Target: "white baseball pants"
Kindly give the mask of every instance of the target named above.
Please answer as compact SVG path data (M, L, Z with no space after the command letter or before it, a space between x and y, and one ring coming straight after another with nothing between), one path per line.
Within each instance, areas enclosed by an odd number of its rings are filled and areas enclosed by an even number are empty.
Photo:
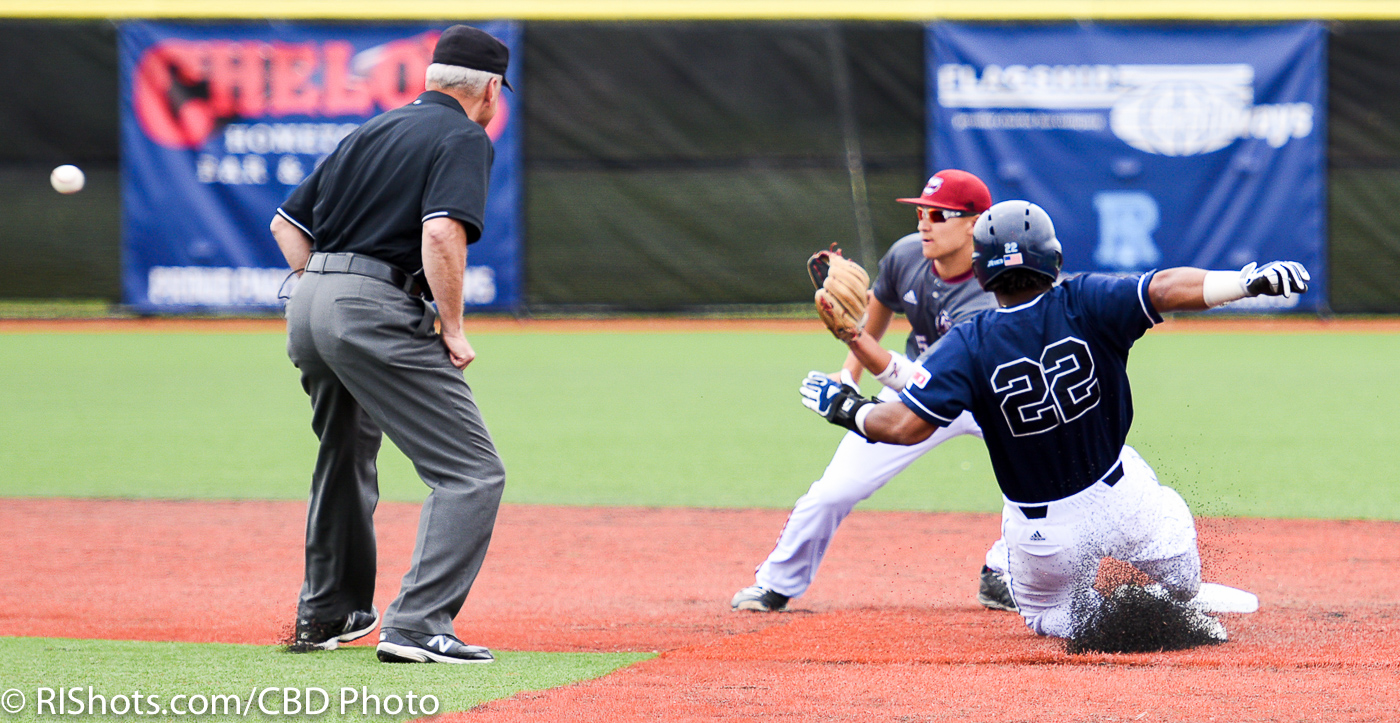
M969 413L963 412L951 425L939 429L924 442L910 446L871 443L852 431L843 438L824 473L796 503L772 552L756 569L755 583L789 597L798 597L808 589L838 527L856 504L872 495L921 456L951 438L965 434L982 438L982 432ZM999 572L1004 572L1007 558L1003 543L999 539L986 556L987 564ZM899 403L897 393L885 387L876 397L887 403Z
M1184 601L1195 597L1202 580L1194 519L1182 497L1173 489L1160 485L1151 467L1130 447L1125 446L1119 456L1123 476L1110 487L1102 480L1072 496L1042 505L1019 505L1006 501L1003 510L1003 538L1008 556L1002 566L1010 572L1011 593L1027 625L1038 634L1066 638L1073 635L1076 607L1081 614L1093 611L1103 600L1092 588L1102 558L1109 557L1128 562L1165 587L1175 597Z

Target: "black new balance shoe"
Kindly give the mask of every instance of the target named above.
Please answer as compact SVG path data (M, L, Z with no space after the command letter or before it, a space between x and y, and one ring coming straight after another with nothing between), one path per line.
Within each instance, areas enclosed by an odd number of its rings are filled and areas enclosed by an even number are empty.
M1017 612L1018 608L1012 596L1005 576L984 565L981 570L979 588L977 599L980 604L989 609Z
M735 611L743 610L761 612L780 612L785 610L790 598L768 588L758 585L753 585L738 591L731 600L731 609Z
M465 644L454 636L442 634L431 635L393 628L387 628L381 631L377 651L378 660L385 663L432 662L457 664L470 663L490 663L495 660L490 650L484 647Z
M322 621L298 615L294 640L287 647L287 651L301 653L322 650L334 650L342 643L353 641L369 634L379 622L379 613L373 605L369 611L354 611L344 618L327 621Z

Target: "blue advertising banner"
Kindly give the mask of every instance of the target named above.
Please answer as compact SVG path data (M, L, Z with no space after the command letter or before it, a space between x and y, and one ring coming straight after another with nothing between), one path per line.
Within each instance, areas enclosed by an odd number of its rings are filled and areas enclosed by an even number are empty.
M1043 206L1052 217L1065 250L1065 271L1127 272L1184 265L1213 269L1236 269L1252 261L1297 260L1312 272L1314 290L1302 297L1245 299L1228 306L1235 311L1325 308L1325 32L1317 23L1250 26L978 25L935 23L927 28L931 167L965 169L985 179L995 200L1025 199Z
M133 22L121 24L119 46L121 87L123 212L123 283L125 303L143 312L277 308L290 286L286 264L267 228L276 209L296 185L359 124L379 113L411 102L420 92L438 34L449 25L323 25L279 22L214 24ZM521 300L521 137L518 95L506 92L501 109L487 130L496 145L483 237L470 248L464 296L468 310L511 308ZM515 59L521 58L520 26L508 21L476 25L506 43ZM518 93L522 80L517 59L507 71Z

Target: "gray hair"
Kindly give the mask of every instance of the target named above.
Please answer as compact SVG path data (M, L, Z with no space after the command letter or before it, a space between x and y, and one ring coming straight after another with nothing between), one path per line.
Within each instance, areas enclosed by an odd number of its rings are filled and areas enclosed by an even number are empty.
M432 63L427 68L425 78L426 89L435 90L453 90L463 93L469 97L477 97L483 94L490 80L502 76L485 71L458 66L438 63Z

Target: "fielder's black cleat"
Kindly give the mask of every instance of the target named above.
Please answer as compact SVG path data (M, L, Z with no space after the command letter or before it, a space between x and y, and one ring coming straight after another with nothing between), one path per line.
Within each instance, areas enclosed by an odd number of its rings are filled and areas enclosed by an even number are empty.
M979 589L976 600L983 606L989 609L1017 612L1018 608L1012 596L1005 576L984 565L981 570Z
M299 614L295 630L295 639L287 647L288 652L303 653L321 650L334 650L342 643L353 641L369 634L379 622L379 613L373 605L369 611L354 611L344 618L327 621L321 621Z
M433 662L454 664L475 663L490 663L494 661L494 657L489 649L481 646L468 645L451 635L439 634L433 635L392 628L381 630L377 651L378 661L386 663Z
M765 587L756 585L745 588L736 593L731 601L731 608L735 611L744 610L762 612L779 612L785 610L790 598Z

